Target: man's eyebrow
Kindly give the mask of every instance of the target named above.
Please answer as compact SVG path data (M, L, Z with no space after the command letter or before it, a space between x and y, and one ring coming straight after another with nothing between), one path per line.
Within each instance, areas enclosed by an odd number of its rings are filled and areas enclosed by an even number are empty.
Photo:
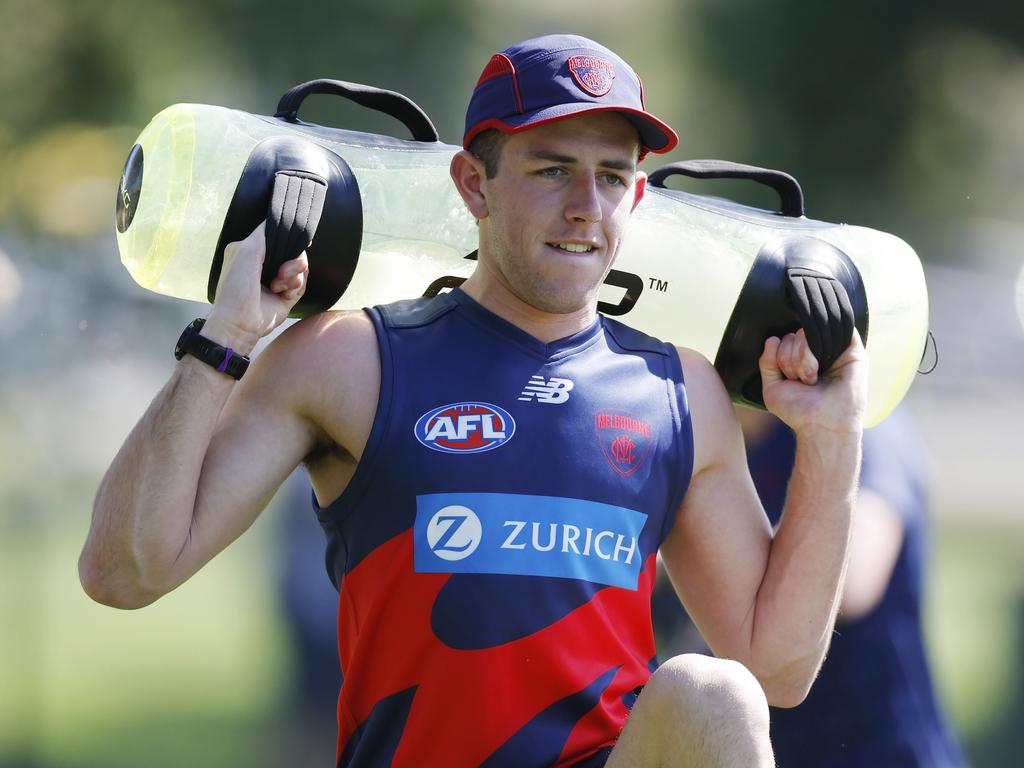
M636 167L635 163L630 161L616 160L605 160L600 163L600 166L616 170L629 171L634 171Z
M578 163L578 158L571 156L561 154L547 150L536 150L529 154L529 158L564 164L573 164ZM607 159L599 162L598 165L615 170L630 171L635 171L635 164L631 161L612 159Z
M535 150L529 154L530 159L535 159L548 161L563 164L573 164L578 162L577 158L567 155L563 155L547 150Z

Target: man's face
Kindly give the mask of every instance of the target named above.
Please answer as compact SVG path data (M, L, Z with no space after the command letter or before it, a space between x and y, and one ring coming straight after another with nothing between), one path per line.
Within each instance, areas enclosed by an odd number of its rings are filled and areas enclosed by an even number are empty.
M488 215L480 221L480 264L525 303L548 313L567 314L596 303L599 290L619 248L627 221L638 200L636 164L639 144L635 128L622 116L611 112L586 115L547 124L508 137L502 148L496 176L483 182Z

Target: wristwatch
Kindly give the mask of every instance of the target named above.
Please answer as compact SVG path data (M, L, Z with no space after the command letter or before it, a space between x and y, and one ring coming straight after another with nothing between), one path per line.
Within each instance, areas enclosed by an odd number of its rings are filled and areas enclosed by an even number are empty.
M241 378L249 366L250 358L233 351L230 347L226 348L199 334L205 324L205 318L196 318L183 331L175 347L174 354L176 359L180 360L188 354L237 380Z

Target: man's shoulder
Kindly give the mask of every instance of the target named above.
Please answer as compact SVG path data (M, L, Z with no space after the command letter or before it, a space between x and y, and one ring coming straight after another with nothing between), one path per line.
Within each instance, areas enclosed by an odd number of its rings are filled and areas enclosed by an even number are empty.
M262 369L269 369L270 376L279 386L292 387L302 390L316 383L318 378L336 375L341 370L350 369L375 362L377 351L376 336L372 320L364 310L349 311L327 311L304 318L285 329L256 360Z
M375 327L366 311L328 311L305 318L287 328L257 359L261 376L254 393L268 408L276 405L312 423L320 434L322 443L340 445L352 456L360 455L371 426L380 384L380 359Z
M607 334L612 337L619 347L634 352L648 352L664 356L680 366L689 389L691 377L700 382L702 386L707 385L714 389L716 385L721 386L721 379L711 362L701 353L692 349L675 345L657 338L615 319L602 315L602 322Z
M307 355L321 349L331 346L362 343L373 335L373 323L365 310L329 310L304 318L287 328L270 348L281 347L286 353Z

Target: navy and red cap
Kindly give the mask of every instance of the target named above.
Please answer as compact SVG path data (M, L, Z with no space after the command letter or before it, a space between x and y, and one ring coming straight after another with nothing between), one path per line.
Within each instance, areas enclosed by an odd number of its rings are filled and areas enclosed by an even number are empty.
M645 110L642 83L631 67L612 51L587 38L573 35L550 35L518 43L493 56L484 69L475 87L467 112L463 148L467 148L474 138L487 129L496 129L505 133L513 133L546 123L594 112L610 111L619 112L633 124L641 139L641 157L648 152L663 153L671 151L678 144L678 137L671 127Z

